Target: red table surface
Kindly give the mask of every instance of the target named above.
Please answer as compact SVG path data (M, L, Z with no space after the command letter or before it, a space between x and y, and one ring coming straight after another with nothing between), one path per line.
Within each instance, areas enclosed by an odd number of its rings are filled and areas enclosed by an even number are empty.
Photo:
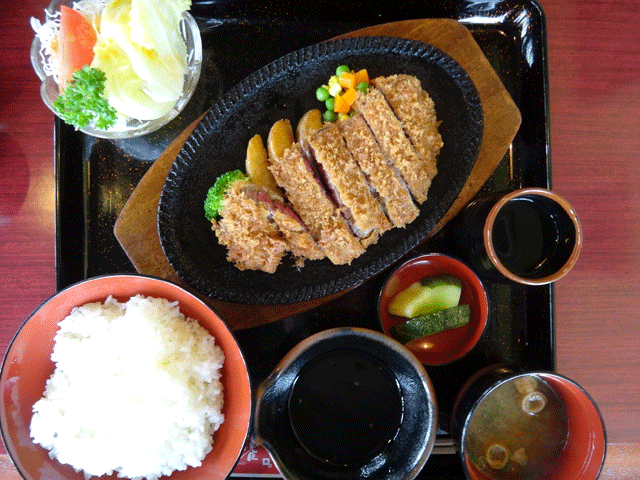
M547 20L549 57L553 188L573 204L583 223L585 241L579 262L571 273L556 284L556 317L557 371L581 384L594 397L604 416L609 444L602 479L640 479L640 337L637 324L640 319L640 302L637 298L640 285L640 74L640 9L636 0L542 0ZM18 327L30 313L55 292L53 114L44 106L39 95L39 82L29 61L29 49L33 34L28 23L31 16L42 17L43 1L23 0L0 10L0 43L2 51L0 86L0 349L2 356ZM3 449L0 453L0 479L20 478Z

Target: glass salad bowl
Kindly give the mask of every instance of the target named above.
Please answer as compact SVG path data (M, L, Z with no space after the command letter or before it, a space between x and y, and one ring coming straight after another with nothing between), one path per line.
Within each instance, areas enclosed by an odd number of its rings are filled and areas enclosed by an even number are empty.
M156 131L178 116L190 100L199 81L202 65L202 43L199 28L194 18L187 12L183 12L180 24L181 36L185 42L187 55L185 79L182 94L178 99L175 105L162 117L152 120L140 120L119 114L115 124L106 129L100 129L90 125L77 129L84 133L98 138L119 139L138 137ZM57 115L54 103L59 94L58 84L52 73L47 71L46 64L50 53L46 51L40 37L34 33L34 38L30 50L31 62L36 73L42 81L40 91L43 101L52 112ZM46 17L43 23L52 16L56 16L62 6L65 5L70 7L77 2L73 0L52 0L45 12ZM32 25L39 22L32 18Z

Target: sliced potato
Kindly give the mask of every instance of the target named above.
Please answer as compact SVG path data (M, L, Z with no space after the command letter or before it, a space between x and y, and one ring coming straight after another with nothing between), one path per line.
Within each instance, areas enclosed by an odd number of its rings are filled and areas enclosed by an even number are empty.
M296 132L296 137L298 142L302 142L306 138L324 126L321 110L317 109L313 109L304 114L297 125Z
M290 121L287 119L281 119L273 124L269 132L267 142L267 147L268 155L273 158L281 158L284 153L295 141L293 130Z
M273 176L267 166L267 151L260 135L256 134L248 143L245 167L247 174L254 183L269 189L274 193L280 195L280 190Z

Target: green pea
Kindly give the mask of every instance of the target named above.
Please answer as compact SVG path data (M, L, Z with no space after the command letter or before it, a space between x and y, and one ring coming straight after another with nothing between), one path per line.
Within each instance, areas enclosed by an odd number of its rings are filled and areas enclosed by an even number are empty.
M349 67L346 65L342 65L336 68L336 76L340 77L341 73L347 73L351 71Z
M357 90L363 93L366 93L370 87L370 84L367 82L361 82L356 86L356 90Z
M323 87L319 87L316 91L316 97L319 101L323 102L330 98L330 94L327 88Z
M333 97L329 97L325 102L326 109L333 112L335 103L335 98Z
M327 110L323 113L323 117L324 121L328 122L332 122L336 120L337 118L337 114L331 110Z

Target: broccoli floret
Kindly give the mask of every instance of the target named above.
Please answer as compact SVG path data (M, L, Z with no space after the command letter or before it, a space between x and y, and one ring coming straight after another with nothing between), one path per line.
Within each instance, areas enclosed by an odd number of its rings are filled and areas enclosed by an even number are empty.
M218 178L213 186L209 188L204 204L205 217L210 221L218 215L222 208L222 202L226 191L232 183L241 180L247 180L248 176L239 170L234 170L225 173Z

